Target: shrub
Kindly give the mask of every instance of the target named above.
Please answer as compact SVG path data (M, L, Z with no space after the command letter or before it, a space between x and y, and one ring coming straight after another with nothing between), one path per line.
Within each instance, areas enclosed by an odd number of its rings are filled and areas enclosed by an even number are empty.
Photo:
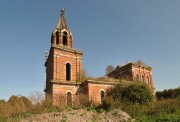
M158 101L154 104L152 106L149 110L148 113L149 115L160 114L172 114L178 112L180 112L180 97L179 97L175 99L163 99Z
M147 111L149 106L137 104L129 103L124 103L123 108L122 106L122 110L126 112L132 117L136 119L142 118L141 119L145 118L146 114Z
M143 105L147 105L151 103L152 103L153 99L153 95L149 87L147 85L137 82L139 83L135 83L123 84L124 83L119 84L113 88L108 92L108 96L112 96L110 97L117 102L126 102L137 103Z
M124 105L123 104L121 101L117 101L108 96L107 96L105 100L104 99L101 105L97 107L97 111L99 109L103 109L107 111L109 111L115 109L120 108Z
M159 122L164 121L172 121L177 122L175 121L180 121L180 98L175 98L177 99L165 99L157 101L152 104L147 106L148 105L144 105L128 103L124 104L122 109L127 112L127 113L138 121L155 121Z
M122 94L122 98L126 100L127 101L134 103L137 103L143 105L147 105L151 103L152 103L153 99L153 95L151 91L147 85L140 83L132 83L134 84L127 85L124 90Z
M90 105L91 103L90 104L89 99L87 95L81 94L79 95L78 96L78 106L81 107L85 106L85 107Z
M124 84L117 84L119 85L115 86L115 88L110 89L107 94L107 95L113 99L113 100L117 102L121 102L123 97L122 97L124 92L125 92L124 89L125 91L125 87Z

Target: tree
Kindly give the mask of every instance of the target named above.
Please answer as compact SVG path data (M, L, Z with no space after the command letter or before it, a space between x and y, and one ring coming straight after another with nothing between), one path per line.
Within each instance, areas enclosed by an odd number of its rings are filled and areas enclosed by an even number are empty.
M32 103L35 104L41 104L44 100L44 94L43 93L38 91L35 91L31 93L30 94L29 98Z
M82 70L79 81L82 82L86 80L87 78L87 71L84 69L82 69Z
M23 96L18 96L12 95L9 99L7 103L12 106L16 108L21 111L24 111L30 108L31 106L31 102L27 97Z
M112 65L108 65L106 68L106 75L108 75L112 70L113 72L114 68Z
M5 103L7 102L3 99L0 99L0 103Z
M169 99L178 98L176 97L180 96L180 87L174 89L170 89L166 90L166 89L162 91L157 91L156 93L156 97L158 100L163 99Z
M12 95L7 102L9 103L7 104L11 104L9 105L20 108L20 97L15 95Z

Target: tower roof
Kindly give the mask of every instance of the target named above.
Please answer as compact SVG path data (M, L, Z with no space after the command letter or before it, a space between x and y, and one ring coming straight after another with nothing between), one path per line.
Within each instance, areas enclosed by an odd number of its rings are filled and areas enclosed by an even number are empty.
M70 35L71 33L71 32L66 21L65 14L64 16L65 10L63 9L65 8L61 9L61 14L56 26L53 32L55 33L57 30L60 31L64 30L65 29Z

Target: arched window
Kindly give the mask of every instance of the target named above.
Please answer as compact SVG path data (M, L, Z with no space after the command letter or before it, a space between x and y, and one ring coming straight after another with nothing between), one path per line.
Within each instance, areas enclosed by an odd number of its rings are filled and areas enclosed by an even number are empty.
M136 81L139 81L139 75L137 73L136 77Z
M102 104L105 97L105 93L106 92L102 91L100 93L101 104Z
M142 79L143 83L145 80L144 79L144 75L142 75Z
M71 106L72 104L72 96L71 92L67 92L67 105Z
M57 30L56 35L56 44L59 45L59 32Z
M147 78L147 84L150 84L150 81L148 75Z
M54 44L53 39L53 35L51 35L51 44Z
M67 38L67 32L64 31L63 34L63 45L67 46L68 45Z
M71 79L71 67L70 63L67 63L66 66L66 80L70 81Z

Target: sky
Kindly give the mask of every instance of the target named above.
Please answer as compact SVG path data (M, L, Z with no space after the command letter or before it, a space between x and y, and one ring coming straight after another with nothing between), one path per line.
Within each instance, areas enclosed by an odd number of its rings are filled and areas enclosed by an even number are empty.
M105 68L110 65L116 66L140 60L152 67L154 85L157 91L173 88L180 86L180 45L180 0L96 0L88 0L90 1L81 0L1 0L0 5L0 99L8 100L11 95L22 95L26 96L35 91L43 91L45 87L45 69L44 65L45 59L45 51L50 49L50 40L51 34L56 25L59 18L61 9L65 7L65 14L68 25L73 35L74 48L82 50L84 52L83 59L83 69L87 70L88 76L97 77L105 75Z

